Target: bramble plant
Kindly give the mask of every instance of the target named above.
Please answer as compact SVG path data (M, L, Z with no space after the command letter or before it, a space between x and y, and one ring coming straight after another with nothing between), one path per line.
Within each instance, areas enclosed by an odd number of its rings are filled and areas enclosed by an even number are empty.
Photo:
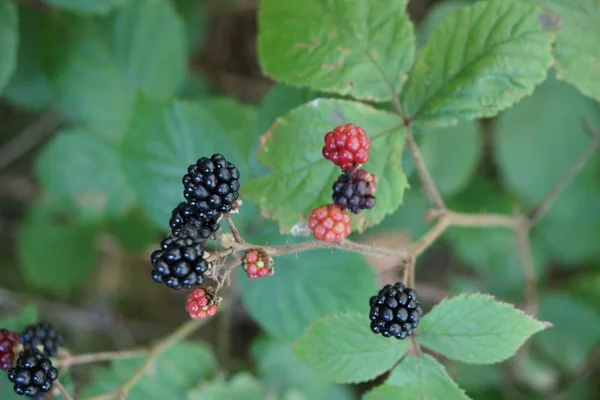
M194 69L209 11L220 17L222 9L192 0L0 0L0 92L3 102L23 112L40 113L39 120L0 149L0 169L7 167L47 134L53 134L33 163L42 194L22 221L17 236L22 275L29 286L46 293L99 292L103 274L115 274L111 296L94 297L99 303L135 301L130 309L168 307L166 321L175 317L181 325L146 348L83 353L80 332L56 329L73 321L53 321L33 304L0 321L0 367L8 373L0 381L0 398L127 399L365 399L452 399L488 398L493 388L507 398L561 398L572 381L583 381L595 364L600 318L592 305L598 298L598 270L578 276L557 294L550 289L548 265L597 266L600 261L600 179L596 150L600 145L600 2L589 0L460 0L440 2L418 26L407 14L407 0L261 0L258 9L257 53L262 72L276 82L257 108L216 94ZM262 332L257 338L231 327L239 301ZM186 339L202 328L216 333L216 357L208 344ZM252 364L232 356L232 342L251 342ZM70 373L75 366L109 362L89 375ZM134 269L123 253L143 254L143 267ZM102 268L93 268L102 249Z

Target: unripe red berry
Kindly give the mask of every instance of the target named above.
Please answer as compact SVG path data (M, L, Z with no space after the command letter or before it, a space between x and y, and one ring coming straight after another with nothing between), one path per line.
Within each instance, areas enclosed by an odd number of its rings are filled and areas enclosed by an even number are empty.
M308 225L316 239L331 243L340 242L351 233L352 230L349 216L338 204L329 204L313 209L309 217L309 221Z
M364 164L369 158L370 141L363 129L353 124L348 124L339 126L326 134L324 139L325 143L322 152L324 157L339 166L345 171L357 164Z

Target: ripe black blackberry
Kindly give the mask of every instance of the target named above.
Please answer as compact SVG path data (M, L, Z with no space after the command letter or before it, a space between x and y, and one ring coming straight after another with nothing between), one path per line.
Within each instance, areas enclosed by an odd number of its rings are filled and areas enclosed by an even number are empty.
M370 310L371 330L375 333L383 335L385 337L394 337L398 339L404 339L412 334L418 323L423 313L422 308L419 302L416 291L398 282L393 285L387 285L382 288L377 295L370 298Z
M185 202L182 202L173 210L171 218L169 222L172 234L177 237L182 238L190 237L191 238L208 239L211 235L219 229L220 225L217 219L221 216L220 212L216 217L209 217L205 214L200 212L196 207L192 206Z
M335 203L344 209L348 209L357 215L362 209L372 209L376 203L376 198L372 195L376 190L376 177L365 170L361 169L351 168L340 175L337 180L333 185L333 193L332 198Z
M229 213L232 209L232 205L239 197L239 191L240 187L239 180L240 175L238 170L233 164L229 162L220 154L215 154L209 158L201 157L196 163L189 166L187 174L183 177L182 181L184 185L184 196L189 204L197 208L199 212L211 218L215 218L221 213Z
M41 352L37 349L32 347L21 351L17 359L16 366L8 371L8 379L14 384L13 389L16 394L31 397L38 396L42 393L48 392L52 388L53 382L58 378L58 371L53 366L50 360Z
M164 283L170 288L176 290L201 285L204 281L204 274L209 270L209 263L203 258L204 252L203 245L199 239L185 238L172 238L170 237L163 240L160 245L161 249L154 251L151 256L151 262L154 267L152 274L153 280L158 283Z
M62 335L48 323L42 322L25 327L20 336L21 343L26 347L34 347L43 346L43 352L46 356L51 357L55 356L57 354L57 350L63 345L64 341Z

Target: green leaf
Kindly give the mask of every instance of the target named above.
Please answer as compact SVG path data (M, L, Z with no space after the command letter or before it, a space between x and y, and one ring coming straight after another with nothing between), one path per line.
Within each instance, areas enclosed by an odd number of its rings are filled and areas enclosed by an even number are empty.
M412 119L432 125L453 125L460 119L471 119L494 116L500 111L511 106L525 96L531 94L535 86L543 81L552 62L551 47L554 36L541 21L548 16L541 9L517 0L488 0L461 9L443 21L434 31L418 56L402 97L405 111Z
M186 62L185 39L182 22L170 2L162 0L133 0L111 18L68 21L70 35L65 39L72 43L53 70L53 82L59 105L69 118L93 131L119 138L128 125L137 95L141 93L150 98L171 98L179 88L185 77Z
M398 208L402 201L403 194L407 184L400 162L404 138L401 122L397 116L362 104L350 101L325 99L319 98L295 109L279 119L276 125L262 138L259 156L260 162L273 169L272 173L253 180L242 188L243 193L258 204L263 213L275 219L285 231L308 215L312 209L331 202L331 186L340 174L340 168L322 157L322 148L324 144L324 135L338 125L346 123L353 123L363 128L371 140L370 157L364 167L378 177L377 205L354 220L353 226L363 229L369 224L374 225L380 222L385 216Z
M46 0L49 5L60 8L64 8L66 10L85 15L99 15L106 14L113 10L121 7L130 2L132 0ZM157 1L158 0L152 0L148 2Z
M187 46L188 53L191 55L200 49L205 41L209 14L207 4L206 2L194 0L174 0L175 7L184 20Z
M119 150L112 144L95 135L79 130L68 130L57 133L45 147L36 162L36 173L43 187L49 195L59 199L68 199L78 206L79 211L83 218L99 219L105 216L112 216L123 214L135 202L135 196L121 169Z
M262 133L266 132L279 117L306 103L319 97L319 93L308 88L301 88L292 86L282 83L277 83L271 87L269 91L262 100L259 110L259 131Z
M540 302L540 317L553 322L554 328L538 334L536 341L546 356L566 370L573 370L586 360L590 355L593 348L600 339L600 317L597 312L582 302L563 294L544 296ZM577 329L573 329L576 325Z
M556 14L548 16L547 23L555 23L560 26L557 35L554 53L556 59L555 63L559 79L564 80L574 85L584 94L600 101L600 83L597 78L600 73L600 49L595 38L600 37L600 5L597 0L579 0L574 4L560 0L533 0L542 6L547 7Z
M303 337L296 342L294 351L301 361L325 378L338 383L351 383L367 381L380 375L394 365L407 350L410 342L387 338L374 334L371 330L368 315L361 312L347 312L327 316L314 321Z
M44 46L50 24L46 16L27 7L19 7L19 44L17 65L3 95L10 102L19 107L38 111L48 106L53 98L50 84L47 73L44 68L43 60L46 52L51 52L51 46Z
M468 185L476 171L483 151L483 145L476 122L465 121L456 126L440 129L424 128L416 127L415 132L421 136L420 147L424 160L432 177L443 195L450 196L458 193ZM448 155L452 155L452 162L448 162Z
M477 364L484 364L500 362L512 356L521 345L532 335L546 328L545 324L526 315L509 304L495 301L492 296L480 294L468 294L446 299L434 307L430 312L425 314L419 326L417 338L422 345L449 358L460 361Z
M382 223L366 231L367 234L372 232L395 231L405 231L409 233L412 239L416 239L423 235L428 229L430 224L425 223L423 217L430 208L429 203L424 193L418 190L410 190L404 193L403 203L395 212L385 218Z
M585 118L594 126L600 125L600 111L597 104L581 95L570 85L550 78L536 89L534 95L501 115L498 119L493 148L501 177L505 185L515 193L524 203L534 206L546 196L560 178L571 166L589 144L589 136L582 127L581 119ZM585 180L587 177L598 176L596 171L600 158L596 154L579 174L577 179ZM552 160L552 168L548 168L548 160ZM571 207L568 213L569 217L573 215Z
M423 22L418 27L416 33L417 43L419 47L423 46L427 41L429 37L438 25L441 23L454 12L463 7L473 4L476 0L448 0L434 3L429 9Z
M140 101L136 108L130 128L123 139L122 154L123 169L141 204L158 227L166 227L172 211L180 202L184 201L181 180L189 165L201 157L219 153L223 154L227 160L237 165L241 172L243 181L246 168L245 156L249 152L240 153L233 141L233 135L225 130L222 124L216 121L210 113L198 104L178 101L160 102Z
M261 400L265 399L265 391L259 381L247 372L240 372L232 377L230 381L215 381L204 384L189 393L186 400L221 400L225 399L230 400Z
M213 376L216 372L216 363L210 349L204 345L188 342L180 342L169 348L152 362L145 373L128 394L127 399L132 400L149 400L182 399L194 387L203 380ZM139 357L114 361L110 367L98 369L92 380L84 389L81 398L95 395L113 390L130 378L133 373L144 361L144 357Z
M320 375L311 370L299 360L293 352L291 345L285 342L261 337L252 344L252 355L258 368L258 372L265 386L280 394L291 390L303 395L305 399L320 400L349 400L353 398L349 390L345 387L333 384Z
M390 99L393 93L399 92L405 79L405 72L413 62L415 43L412 25L405 11L407 0L379 0L376 6L369 2L350 2L342 0L311 0L308 5L304 2L269 0L262 0L259 12L259 32L258 45L260 62L265 73L279 80L293 85L310 87L317 90L347 94L359 99L376 100Z
M115 236L123 247L129 251L138 252L142 252L151 246L155 246L160 235L156 225L147 214L136 208L129 211L126 215L113 218L107 221L106 227L109 233Z
M35 205L29 212L18 232L18 252L25 277L31 285L45 290L60 292L70 290L85 279L95 264L96 256L96 241L98 232L95 226L87 224L79 224L70 220L71 214L66 212L70 207L58 209L53 205Z
M457 383L463 389L468 392L475 392L499 387L502 383L502 372L499 366L493 364L487 365L467 364L460 362L448 362L450 363L445 363L449 374Z
M251 316L269 333L275 337L290 340L296 339L302 335L305 329L314 319L333 312L352 310L360 310L366 307L369 298L376 288L375 274L360 255L328 250L317 250L309 253L295 254L277 258L274 275L262 280L251 281L240 272L241 295L245 307Z
M428 354L422 354L419 356L412 354L406 357L392 370L390 375L383 385L367 393L362 399L365 400L381 400L407 398L418 400L442 399L447 400L468 400L469 398L457 385L447 373L443 365Z
M28 304L22 308L18 315L11 317L7 317L0 320L0 329L4 329L15 332L20 332L24 330L26 326L37 322L38 318L38 314L37 307L33 304Z
M17 53L19 40L18 19L17 6L10 0L0 0L0 94L2 93L12 74L15 69L17 62Z

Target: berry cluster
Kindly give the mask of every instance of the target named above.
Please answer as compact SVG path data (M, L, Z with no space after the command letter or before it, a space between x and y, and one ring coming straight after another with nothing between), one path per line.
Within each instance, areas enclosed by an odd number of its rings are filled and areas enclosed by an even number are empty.
M218 307L216 299L212 288L197 288L187 295L186 302L186 309L192 319L202 319L216 314Z
M242 259L242 265L249 279L256 279L274 274L273 263L273 259L265 252L261 249L251 249L245 253Z
M309 217L308 226L316 239L331 243L340 242L351 233L351 224L348 211L358 215L361 210L372 209L376 203L376 199L373 195L377 188L377 181L376 176L359 167L369 160L370 142L364 130L353 124L338 126L326 134L324 139L325 144L322 150L323 156L342 168L342 173L333 185L332 204L323 205L312 210Z
M203 285L206 277L212 267L207 258L208 254L205 250L205 242L219 230L222 216L237 208L238 204L240 184L239 182L240 174L237 168L220 154L215 154L210 157L202 157L188 167L182 178L184 202L180 202L173 210L169 221L170 235L160 243L160 248L151 253L150 259L153 267L151 275L155 282L164 284L169 288L174 290L189 289ZM188 297L186 308L193 319L214 315L217 309L216 298L208 298L209 288L194 290Z
M407 287L399 281L393 285L386 285L380 290L376 296L371 297L369 302L370 310L371 329L374 333L383 335L385 337L394 337L397 339L403 339L412 335L413 331L417 326L423 312L415 290Z
M0 329L0 369L7 370L8 379L13 385L13 389L16 394L39 399L44 398L43 393L49 392L58 376L58 372L49 358L55 356L64 342L62 335L48 323L41 322L26 327L20 335L4 329Z

